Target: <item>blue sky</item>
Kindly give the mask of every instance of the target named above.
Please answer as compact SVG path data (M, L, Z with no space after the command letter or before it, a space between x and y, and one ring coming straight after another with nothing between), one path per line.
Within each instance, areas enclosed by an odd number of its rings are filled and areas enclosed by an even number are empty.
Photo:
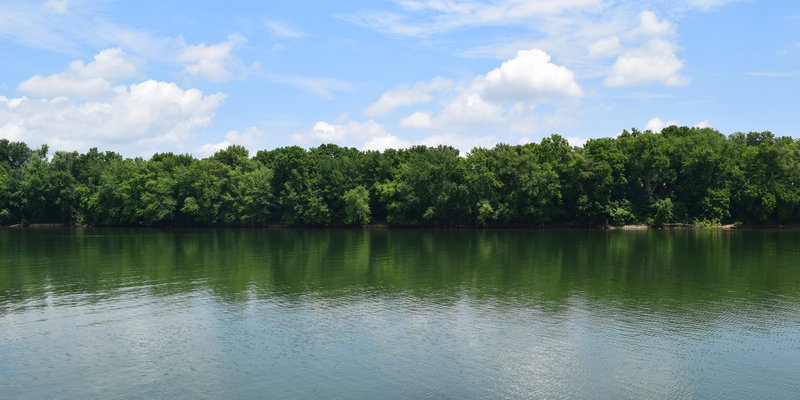
M711 126L725 133L769 130L778 135L800 137L797 120L800 113L800 2L793 0L738 1L726 0L442 0L257 2L64 0L6 0L0 3L0 112L0 137L35 145L46 143L54 150L81 150L96 147L133 156L169 151L205 156L230 144L243 144L252 151L291 145L310 147L329 142L364 149L445 144L467 151L474 146L490 147L499 142L514 144L530 142L557 132L578 146L589 138L614 136L626 128L659 130L666 125Z

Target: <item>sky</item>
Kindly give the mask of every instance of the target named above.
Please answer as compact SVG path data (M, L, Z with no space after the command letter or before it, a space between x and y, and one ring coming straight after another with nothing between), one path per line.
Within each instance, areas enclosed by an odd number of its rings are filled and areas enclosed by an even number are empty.
M189 153L202 158L235 143L254 151L293 145L314 147L327 142L367 150L446 144L467 152L474 147L537 142L555 132L579 147L589 138L612 137L629 128L658 130L673 124L714 128L724 133L772 130L776 135L800 138L800 0L547 0L239 1L0 0L0 138L69 151L112 150L127 156L148 156L157 152Z

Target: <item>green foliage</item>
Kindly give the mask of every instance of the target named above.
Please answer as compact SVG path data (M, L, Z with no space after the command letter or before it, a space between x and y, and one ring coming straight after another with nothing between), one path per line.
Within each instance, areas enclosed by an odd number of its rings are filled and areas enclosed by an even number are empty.
M387 205L387 220L391 223L405 225L432 224L449 224L465 222L471 216L468 202L469 194L465 179L464 160L458 156L458 150L448 146L441 146L433 148L422 146L416 146L404 152L408 160L401 164L397 173L392 181L378 185L378 192Z
M499 144L489 149L475 148L462 158L456 148L418 146L403 150L367 151L327 144L308 150L295 146L259 151L251 159L245 147L232 145L203 160L184 154L158 153L148 160L124 158L113 152L55 152L49 160L47 145L33 150L27 144L0 139L0 224L51 222L81 222L98 225L151 226L260 225L278 223L289 225L363 224L373 221L402 225L564 224L595 226L641 223L692 223L716 225L738 221L745 223L800 223L800 141L766 132L735 133L727 137L712 129L671 126L658 133L631 129L614 138L591 139L582 147L572 147L558 134L524 145Z
M550 222L557 217L562 196L559 175L552 160L548 161L549 152L534 144L522 146L512 146L500 144L490 150L474 149L466 161L468 167L467 180L473 190L473 197L477 199L477 222L481 223L497 221L503 223L528 222ZM569 154L569 150L557 145L554 153ZM546 139L551 147L554 141Z
M479 225L485 225L487 221L490 221L496 219L497 213L489 201L484 199L478 202L477 207L477 221Z
M635 216L630 209L630 204L626 201L621 202L614 202L609 205L606 210L607 215L611 224L619 226L629 224L635 221Z
M668 223L673 222L674 205L670 198L660 199L654 202L652 206L653 211L652 212L652 224L658 226Z
M707 193L700 202L700 206L702 211L701 215L704 221L715 221L718 223L730 217L730 194L727 188L716 189L714 188L708 188Z
M9 178L8 174L2 164L0 164L0 224L8 224L12 222L12 217L11 212L9 209L10 206L8 196L8 182Z
M364 186L358 186L345 192L343 199L345 203L345 215L344 222L347 224L365 224L369 222L370 218L369 193Z

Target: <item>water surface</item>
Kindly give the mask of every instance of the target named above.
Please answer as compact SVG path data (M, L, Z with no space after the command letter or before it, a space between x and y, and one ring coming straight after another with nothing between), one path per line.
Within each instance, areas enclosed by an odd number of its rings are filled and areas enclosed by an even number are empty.
M0 398L235 398L474 398L657 399L661 398L796 399L800 392L800 231L582 231L476 230L454 231L416 230L272 230L0 229Z

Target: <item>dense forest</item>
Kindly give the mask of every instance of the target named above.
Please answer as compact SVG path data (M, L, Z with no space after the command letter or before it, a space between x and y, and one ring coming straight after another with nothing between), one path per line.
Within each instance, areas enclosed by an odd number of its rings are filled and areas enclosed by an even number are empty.
M372 222L403 226L534 226L601 226L640 223L657 226L674 222L712 226L725 223L767 224L800 222L800 141L766 132L735 133L727 137L714 129L671 126L658 133L626 129L616 138L591 139L581 147L571 147L565 139L555 134L537 143L513 146L501 143L490 149L476 148L462 157L455 148L417 146L401 150L367 151L327 144L307 150L297 146L258 151L252 158L246 148L233 145L205 159L170 153L155 154L147 160L92 149L85 153L57 151L49 157L47 145L35 150L24 143L0 139L0 225L35 223L78 223L102 226L258 226L276 224L295 226L360 225Z

